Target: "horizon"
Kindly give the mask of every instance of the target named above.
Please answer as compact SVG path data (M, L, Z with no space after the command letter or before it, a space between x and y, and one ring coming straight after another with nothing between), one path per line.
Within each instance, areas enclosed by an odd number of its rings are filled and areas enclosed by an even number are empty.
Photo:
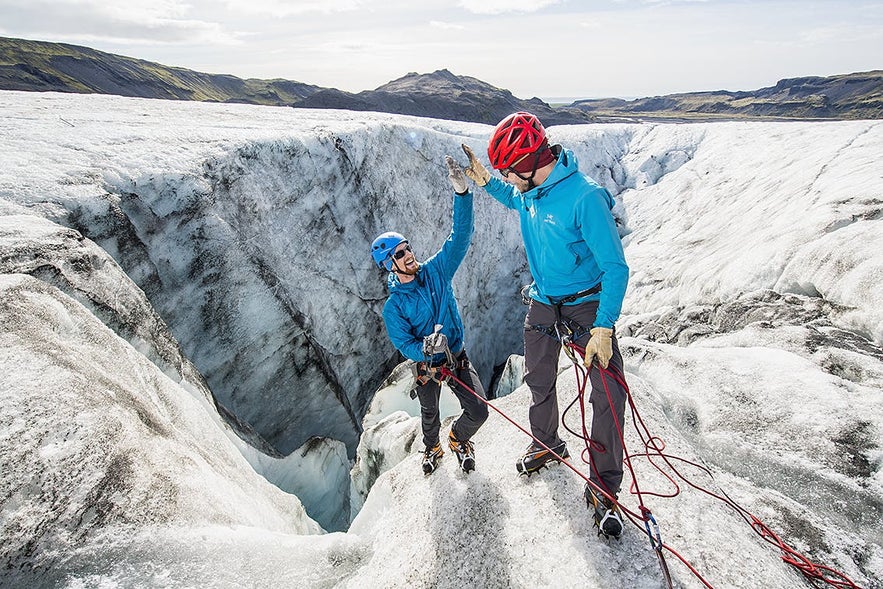
M519 96L512 92L519 99L539 98L550 105L568 105L581 100L593 100L616 99L631 101L654 97L663 95L658 94L618 96L584 95L562 96L539 95L533 96ZM755 88L737 90L721 88L709 88L670 93L667 95L716 92L738 92L753 91L774 86L782 80L809 77L826 77L870 73L883 70L875 69L871 70L833 73L828 76L821 76L810 74L803 76L790 76L786 78L780 78ZM444 66L431 72L408 72L384 82L377 87L363 89L367 91L371 91L390 82L412 75L430 75L441 70L445 70L458 77L465 77ZM48 41L40 39L30 39L18 37L0 37L15 39L31 42L56 43L74 46L99 51L105 51L90 46L60 41ZM292 82L316 85L308 81L280 78L263 78L264 80L281 79ZM151 62L165 67L189 69L182 66L157 62ZM190 70L209 75L233 75L233 74L209 72L197 70ZM139 60L144 59L135 55L113 54L121 57ZM241 79L256 78L253 76L235 76ZM338 87L321 87L327 88L342 89ZM484 79L479 81L487 83ZM505 90L511 90L507 88L501 88ZM355 94L359 92L351 92Z
M879 69L879 48L883 42L883 4L876 2L720 0L603 0L588 8L566 0L524 1L436 0L417 8L400 1L354 0L283 2L279 0L226 0L221 6L203 1L166 0L152 3L123 2L108 6L87 0L65 2L0 0L4 15L0 36L82 45L97 50L211 74L228 74L242 78L283 79L355 93L373 89L412 72L430 73L442 69L481 80L524 99L572 97L631 98L716 90L747 91L772 86L781 79L837 75Z

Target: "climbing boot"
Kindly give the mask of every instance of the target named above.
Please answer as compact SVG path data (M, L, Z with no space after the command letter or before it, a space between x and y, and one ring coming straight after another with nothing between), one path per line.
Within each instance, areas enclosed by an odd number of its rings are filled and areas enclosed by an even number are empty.
M553 453L536 443L532 443L517 462L516 467L519 473L529 475L537 471L551 461L560 462L560 459L570 457L565 443L562 440L557 446L549 446Z
M598 534L603 535L607 538L612 538L619 539L623 531L623 521L617 504L611 501L607 497L596 491L587 483L584 493L588 508L593 511L593 517L595 525L598 529Z
M461 469L465 472L471 472L475 467L474 447L471 441L459 441L455 436L452 429L449 435L449 447L456 455Z
M425 449L422 464L422 468L425 475L429 475L436 469L441 458L445 453L438 442L434 447Z

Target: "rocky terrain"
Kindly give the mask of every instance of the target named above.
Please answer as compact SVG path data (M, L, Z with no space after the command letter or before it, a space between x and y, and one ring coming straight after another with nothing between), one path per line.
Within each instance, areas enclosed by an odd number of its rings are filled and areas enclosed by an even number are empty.
M539 116L547 125L640 120L701 120L876 119L883 118L883 70L826 77L809 77L781 80L774 86L752 91L710 91L641 98L629 101L618 98L581 100L568 105L551 105L536 97L522 100L506 90L468 76L460 76L444 69L427 74L411 73L372 90L353 93L287 80L242 79L231 75L208 74L107 53L81 46L0 37L0 90L46 91L109 94L135 97L241 103L308 108L382 112L488 124L494 124L513 111L527 110Z
M230 75L208 74L112 54L80 46L0 37L0 89L11 90L107 94L134 97L275 105L291 104L318 90L317 86L282 79L272 80L243 79Z
M630 116L643 118L724 119L744 118L759 119L814 119L818 118L837 119L883 119L883 70L825 77L806 77L780 80L775 86L747 92L715 91L667 95L626 101L621 99L580 100L570 105L588 113L597 118Z

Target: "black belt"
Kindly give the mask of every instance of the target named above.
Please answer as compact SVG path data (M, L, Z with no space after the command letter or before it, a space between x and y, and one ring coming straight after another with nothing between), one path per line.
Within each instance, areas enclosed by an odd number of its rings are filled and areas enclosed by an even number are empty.
M557 340L561 341L562 335L567 337L572 340L577 340L589 332L591 328L583 327L571 319L561 317L561 307L567 303L572 302L581 298L595 294L601 291L601 284L599 283L593 287L562 298L555 302L550 296L549 300L553 301L556 317L556 322L551 325L529 325L527 329L540 332Z
M602 289L601 283L599 283L593 287L559 299L557 301L549 297L549 299L554 305L559 306L567 303L572 302L584 297L599 293Z
M590 327L584 327L578 324L573 320L565 318L551 325L528 325L526 329L539 332L551 337L561 342L561 335L569 336L572 341L575 341L590 333Z

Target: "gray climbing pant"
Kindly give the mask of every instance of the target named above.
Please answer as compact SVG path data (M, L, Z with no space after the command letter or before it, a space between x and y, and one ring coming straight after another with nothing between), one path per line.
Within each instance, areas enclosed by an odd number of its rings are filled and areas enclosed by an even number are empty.
M532 394L529 418L532 435L549 447L553 447L561 443L558 433L559 411L556 384L561 343L553 336L540 330L554 325L559 320L568 320L574 324L585 327L585 333L574 341L584 348L590 337L588 331L594 322L598 306L598 301L590 301L574 305L561 305L559 318L554 307L531 299L524 326L525 380ZM589 478L612 495L618 495L623 475L623 444L615 422L622 426L626 399L626 390L611 377L605 379L612 403L612 408L605 389L605 382L596 366L590 372L592 416L590 437L604 449L589 448L593 468ZM615 334L612 339L613 354L608 368L624 376L622 358Z
M469 441L488 417L488 409L485 403L476 397L457 382L451 379L447 383L461 405L463 412L452 425L454 436L460 441ZM430 449L439 443L440 419L439 411L440 385L436 380L430 380L422 385L417 384L416 391L421 407L421 422L424 446ZM475 370L464 352L457 355L458 366L452 370L457 378L483 398L486 398L483 387Z

